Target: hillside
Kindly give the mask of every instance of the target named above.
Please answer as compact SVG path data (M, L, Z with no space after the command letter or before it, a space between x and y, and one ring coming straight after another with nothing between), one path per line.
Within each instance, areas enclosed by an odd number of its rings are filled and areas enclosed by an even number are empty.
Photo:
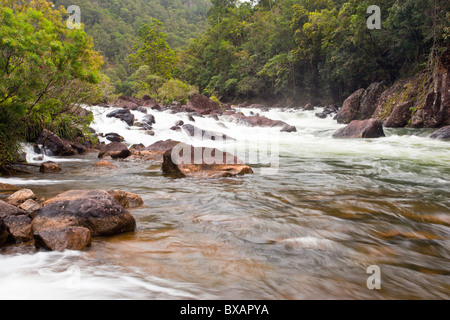
M126 57L130 54L137 30L142 24L155 18L163 22L163 30L166 35L169 45L174 49L186 47L190 42L201 34L207 28L207 13L211 5L210 0L173 0L169 1L159 0L136 0L132 1L122 0L54 0L53 3L58 7L62 5L66 8L71 5L78 5L81 10L81 22L85 24L86 32L94 38L95 48L105 57L106 65L106 72L113 82L123 79L129 75L125 61Z

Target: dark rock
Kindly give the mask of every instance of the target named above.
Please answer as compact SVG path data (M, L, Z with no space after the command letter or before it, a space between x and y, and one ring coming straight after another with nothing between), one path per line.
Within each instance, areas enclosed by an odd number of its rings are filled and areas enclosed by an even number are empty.
M31 222L32 222L31 218L27 215L19 215L15 216L4 217L4 221L10 232L10 236L9 241L13 243L21 243L26 242L32 239L32 227Z
M213 101L205 96L200 94L191 99L187 104L185 110L189 109L199 113L203 115L209 115L207 114L217 113L221 114L223 112L219 104Z
M450 126L446 126L434 132L434 133L429 137L433 139L446 140L450 140Z
M146 133L146 134L151 136L155 136L155 131L151 130L147 130Z
M114 118L120 115L125 114L129 114L131 113L129 109L118 109L116 110L115 110L107 114L106 117L110 118Z
M120 119L125 122L130 126L132 126L134 122L135 117L134 116L130 111L129 109L119 109L113 111L108 114L107 113L107 117L112 118L116 118Z
M44 230L52 230L70 227L83 227L89 229L93 236L108 236L126 232L134 231L136 224L134 217L107 192L103 190L89 191L72 190L59 195L56 197L45 202L44 207L39 214L33 221L33 231L38 232Z
M167 176L179 178L189 177L204 178L210 178L233 177L253 173L252 169L232 154L226 153L213 148L206 148L202 147L198 148L180 143L176 148L166 151L164 155L164 159L162 167L163 174Z
M35 232L34 235L35 246L39 249L42 248L48 250L54 251L75 250L81 251L91 246L92 240L91 233L89 229L81 227L66 227L68 228L63 228L47 230L43 230Z
M147 108L143 107L138 107L137 110L138 111L142 113L147 114L148 112Z
M411 119L412 112L411 109L415 103L412 101L406 103L395 106L394 110L393 111L389 117L384 123L384 127L391 128L396 128L405 127Z
M15 206L9 204L1 200L0 201L0 218L4 218L10 216L22 215L26 214L26 212L20 209Z
M83 144L76 142L69 142L72 148L80 155L86 154L87 152L86 148Z
M142 121L142 122L147 124L151 126L152 125L156 123L156 119L155 118L152 114L149 114L145 116L144 117Z
M315 116L319 118L323 119L327 118L327 113L326 115L323 111L322 113L316 113Z
M273 120L263 116L250 116L248 117L240 113L230 114L236 118L237 122L246 125L253 127L284 127L288 125L288 124L282 121L278 120Z
M339 130L333 134L333 138L374 138L385 137L381 121L377 119L370 119L366 120L355 120L345 127Z
M281 132L286 132L288 133L297 132L297 128L295 126L291 126L290 125L283 127L281 130Z
M21 189L21 188L8 184L0 183L0 191L17 191Z
M115 142L123 142L125 141L124 137L123 137L116 133L107 133L105 136L105 137L108 141Z
M180 126L180 127L184 125L184 121L180 120L176 122L175 125L176 126Z
M182 129L191 137L195 137L200 139L201 140L223 141L230 140L236 140L224 134L216 132L203 130L190 124L182 125Z
M109 156L114 159L123 159L128 157L132 154L128 148L124 143L113 142L103 147L102 151L100 152L98 157L101 158L108 156Z
M192 117L194 116L188 115L188 120L192 122L195 122L195 119Z
M315 110L315 107L310 103L309 103L303 107L303 110L306 111L311 111Z
M37 140L37 144L43 145L44 149L49 151L52 153L49 155L60 156L72 156L76 154L76 151L72 147L69 142L63 140L53 133L45 129L40 135Z
M354 120L358 119L361 100L365 92L365 89L360 89L354 93L344 101L344 103L342 107L339 111L337 115L337 119L338 123L347 124Z
M163 161L163 155L166 151L171 149L180 144L180 142L171 140L167 140L165 141L159 141L143 149L134 151L133 156L136 160L149 161Z
M363 120L370 119L374 113L377 107L377 103L379 98L386 88L385 86L385 82L375 82L370 85L365 91L361 98L359 109L358 119Z
M170 129L170 130L175 131L181 131L181 128L178 126L172 126Z
M62 171L61 167L56 163L54 162L49 161L49 162L42 163L40 167L40 172L43 173L57 173Z
M4 222L4 221L1 217L0 219L0 247L2 247L7 241L10 235L9 229L8 228Z

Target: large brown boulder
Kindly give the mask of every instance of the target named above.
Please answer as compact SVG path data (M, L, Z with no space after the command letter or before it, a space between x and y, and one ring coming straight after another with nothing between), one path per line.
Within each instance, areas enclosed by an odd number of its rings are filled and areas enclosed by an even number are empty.
M38 248L42 248L53 251L76 250L80 251L85 249L91 246L92 239L90 230L86 228L80 227L69 227L52 230L43 230L35 232L34 235L35 246Z
M185 144L179 144L176 148L166 151L164 155L164 161L162 167L163 174L167 176L182 178L186 177L207 178L233 177L253 173L253 170L232 154L223 152L217 149L200 147L196 148Z
M344 101L344 103L342 107L339 111L336 117L337 122L343 124L347 124L354 120L358 119L359 115L361 100L365 92L365 89L360 89L354 93Z
M41 209L42 211L42 206L38 203L35 201L31 199L29 199L19 206L20 209L24 210L29 217L33 219L37 216L40 211Z
M84 227L90 230L93 236L109 236L121 233L134 231L136 224L134 217L107 192L103 190L87 191L74 190L63 193L56 197L45 202L44 207L33 221L33 228L34 232L45 230L52 230L70 227Z
M355 120L345 127L339 130L333 134L333 138L374 138L385 137L381 120L373 119L369 119L367 120Z
M72 156L76 154L76 151L72 147L70 143L60 138L55 134L48 130L44 129L40 135L37 140L37 144L43 145L44 149L51 152L55 156Z
M102 146L102 150L97 157L101 158L109 156L113 159L123 159L128 157L132 154L131 153L127 146L123 143L115 142L113 142L103 147Z
M215 113L221 114L223 111L219 104L213 101L205 96L201 94L200 94L190 99L192 100L189 100L185 107L185 109L191 112L197 112L202 115L217 114Z

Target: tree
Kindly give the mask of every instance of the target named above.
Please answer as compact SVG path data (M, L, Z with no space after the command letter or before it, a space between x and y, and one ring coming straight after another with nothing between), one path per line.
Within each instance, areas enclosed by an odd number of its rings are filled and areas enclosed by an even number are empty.
M170 79L175 65L175 54L166 41L167 37L162 31L162 23L156 19L152 19L151 24L144 23L137 32L137 37L133 48L133 52L128 58L130 65L133 69L137 69L141 66L145 65L149 67L152 74L168 79Z

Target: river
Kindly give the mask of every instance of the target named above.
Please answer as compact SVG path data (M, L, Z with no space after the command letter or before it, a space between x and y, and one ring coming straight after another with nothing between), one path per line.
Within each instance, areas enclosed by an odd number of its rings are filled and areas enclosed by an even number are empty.
M225 143L197 141L183 133L169 130L178 119L189 123L187 115L154 111L156 136L150 136L116 119L106 118L107 109L93 107L95 122L92 127L102 133L115 132L125 137L127 143L148 145L159 140L171 139L201 145L211 145L234 150L255 169L255 174L237 178L211 179L173 179L162 176L159 164L127 161L115 162L120 169L112 171L95 171L91 166L98 160L95 154L70 158L45 158L61 163L62 174L35 174L0 178L0 182L30 188L40 197L50 197L71 189L120 189L139 194L146 204L142 207L130 210L137 220L137 232L106 238L95 238L90 249L83 252L46 252L19 245L0 248L0 299L298 299L450 299L450 143L429 139L430 130L386 129L387 138L339 140L330 137L341 126L330 118L320 119L314 116L315 111L295 111L242 109L245 114L253 112L297 126L296 133L279 133L279 128L250 128L223 116L217 121L208 117L196 119L195 125L203 129L222 132L236 139ZM379 266L381 288L370 290L367 285L369 266ZM139 121L145 114L133 111ZM28 157L31 162L34 156L30 148Z

